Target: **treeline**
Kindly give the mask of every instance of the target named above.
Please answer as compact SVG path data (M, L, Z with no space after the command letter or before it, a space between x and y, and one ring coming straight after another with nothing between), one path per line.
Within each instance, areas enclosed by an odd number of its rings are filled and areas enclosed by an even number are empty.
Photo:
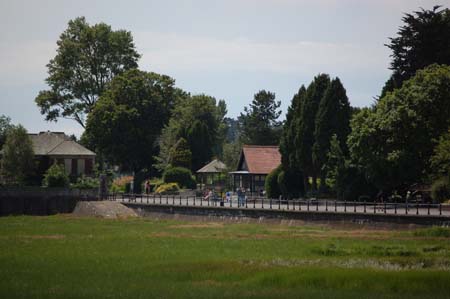
M296 197L301 195L333 192L340 199L354 200L361 196L374 197L398 192L403 194L415 184L434 182L433 197L441 200L450 197L450 54L450 11L437 6L430 10L423 10L408 14L403 18L404 24L388 46L393 51L391 67L393 73L382 89L381 96L371 108L351 109L343 86L338 78L331 80L327 74L319 74L308 87L302 86L293 98L287 114L280 146L282 157L282 166L270 175L266 185L270 196Z

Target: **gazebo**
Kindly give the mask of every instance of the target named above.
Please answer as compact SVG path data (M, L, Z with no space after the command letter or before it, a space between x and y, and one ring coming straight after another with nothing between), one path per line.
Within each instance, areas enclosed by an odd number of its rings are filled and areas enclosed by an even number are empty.
M196 172L197 176L197 181L201 182L200 183L200 189L202 189L207 185L214 185L217 183L223 183L223 179L221 179L221 174L223 174L227 169L226 165L222 162L219 160L215 159L212 161L204 166Z

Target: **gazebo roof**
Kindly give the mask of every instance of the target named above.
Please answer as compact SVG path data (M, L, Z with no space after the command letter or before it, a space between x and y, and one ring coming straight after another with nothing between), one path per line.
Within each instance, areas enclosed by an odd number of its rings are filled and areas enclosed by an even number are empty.
M223 172L227 168L225 164L222 162L216 159L214 159L214 160L207 164L197 171L197 173L219 173Z

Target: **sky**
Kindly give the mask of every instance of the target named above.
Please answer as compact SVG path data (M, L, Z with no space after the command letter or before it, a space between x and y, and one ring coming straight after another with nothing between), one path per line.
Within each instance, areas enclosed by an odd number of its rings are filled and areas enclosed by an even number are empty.
M263 89L274 92L282 104L283 117L292 98L302 84L308 85L318 73L328 73L332 77L339 77L346 88L351 105L360 107L371 105L389 76L390 50L384 45L397 33L403 14L417 10L421 7L429 9L438 4L448 7L450 0L321 0L168 0L162 1L52 0L44 1L0 0L0 113L9 116L14 124L22 123L29 132L51 131L62 131L79 136L83 131L82 127L72 120L61 120L57 122L46 122L34 101L39 91L47 89L45 82L47 75L46 65L56 54L56 43L60 35L67 27L68 20L84 15L90 24L102 22L109 24L114 30L125 29L132 33L137 51L142 55L139 64L140 69L168 75L175 79L177 86L193 94L204 93L226 101L229 117L237 117L252 100L254 94Z

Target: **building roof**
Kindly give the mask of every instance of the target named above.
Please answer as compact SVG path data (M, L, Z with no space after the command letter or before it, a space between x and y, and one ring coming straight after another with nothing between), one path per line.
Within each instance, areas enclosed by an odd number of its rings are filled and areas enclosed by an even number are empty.
M281 164L281 156L278 146L270 146L248 145L244 145L241 154L238 166L238 171L245 170L252 174L267 174L277 167Z
M227 168L225 164L222 162L216 159L214 159L214 160L207 164L197 171L197 173L219 173L223 172Z
M83 146L72 140L62 132L52 132L48 131L46 132L41 132L38 134L29 134L32 142L35 155L44 155L67 156L95 156L95 153L89 150Z

